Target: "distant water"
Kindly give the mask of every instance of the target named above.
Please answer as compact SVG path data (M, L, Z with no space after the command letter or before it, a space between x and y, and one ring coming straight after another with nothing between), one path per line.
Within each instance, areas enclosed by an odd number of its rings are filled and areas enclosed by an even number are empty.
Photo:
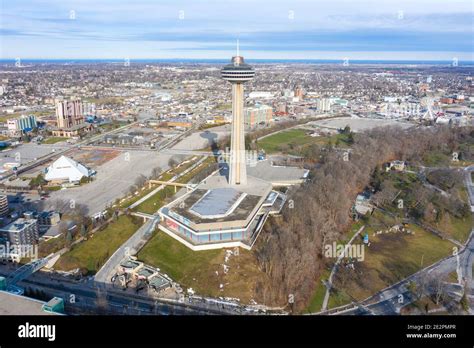
M113 64L122 64L126 61L123 59L21 59L21 65L34 64L102 64L106 63ZM453 61L429 60L350 60L349 65L424 65L451 66ZM130 59L130 64L137 63L141 64L154 63L165 63L206 64L224 64L229 62L229 59L181 59L176 58L172 59ZM344 60L316 59L296 59L292 60L288 59L247 59L247 62L259 64L342 64ZM474 66L474 61L459 61L457 66ZM0 59L0 64L15 64L15 59Z

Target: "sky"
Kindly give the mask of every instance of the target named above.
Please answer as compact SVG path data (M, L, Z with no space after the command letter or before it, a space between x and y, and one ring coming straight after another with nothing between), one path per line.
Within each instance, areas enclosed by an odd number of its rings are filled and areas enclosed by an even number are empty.
M470 0L239 0L36 0L0 0L0 59L30 59L34 58L61 59L140 59L167 58L190 59L194 58L223 59L235 55L236 42L239 38L241 54L250 59L303 59L445 60L474 61L474 1Z

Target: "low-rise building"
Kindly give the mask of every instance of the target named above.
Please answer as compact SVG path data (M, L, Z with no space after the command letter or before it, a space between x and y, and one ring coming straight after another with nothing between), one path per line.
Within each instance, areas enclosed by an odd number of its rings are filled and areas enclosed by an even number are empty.
M83 177L89 177L94 173L83 165L77 162L72 159L65 156L61 156L60 158L56 160L53 164L46 169L46 173L45 178L46 181L59 184L67 182L72 183L76 183L80 181Z
M7 124L8 132L10 136L18 136L22 134L23 132L37 128L37 123L36 116L32 115L23 115L18 118L13 119L9 119L7 120Z
M356 212L361 215L365 215L369 213L372 213L373 209L373 207L368 196L364 194L359 194L356 198L356 203L355 201L354 208L355 212Z
M387 166L388 170L390 170L403 171L405 168L405 162L403 161L397 160L393 160L395 161L390 162L388 168Z
M60 215L58 212L52 211L44 211L39 214L37 219L38 221L38 225L41 226L53 226L59 224L60 220Z
M167 120L166 121L166 125L169 127L175 127L188 128L192 127L192 122L187 118L171 118Z

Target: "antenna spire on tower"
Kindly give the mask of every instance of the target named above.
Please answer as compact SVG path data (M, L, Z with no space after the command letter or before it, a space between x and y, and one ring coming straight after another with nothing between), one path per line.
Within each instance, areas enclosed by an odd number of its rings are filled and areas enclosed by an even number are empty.
M239 39L237 39L237 56L239 56Z

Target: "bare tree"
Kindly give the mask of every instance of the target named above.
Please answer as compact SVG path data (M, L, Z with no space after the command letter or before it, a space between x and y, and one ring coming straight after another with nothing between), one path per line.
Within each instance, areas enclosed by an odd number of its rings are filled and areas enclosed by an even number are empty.
M153 179L158 179L162 172L163 171L161 167L158 166L158 167L153 168L152 171L150 178Z

